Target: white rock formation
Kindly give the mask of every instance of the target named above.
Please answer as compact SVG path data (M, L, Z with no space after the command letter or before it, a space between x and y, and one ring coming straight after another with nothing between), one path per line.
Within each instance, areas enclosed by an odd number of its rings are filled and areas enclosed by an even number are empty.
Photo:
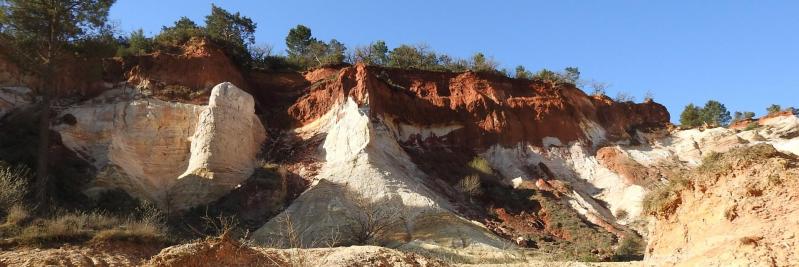
M455 215L449 203L430 189L426 183L432 181L411 160L397 142L398 137L391 130L397 127L387 127L384 120L369 117L368 107L360 107L351 99L331 110L332 116L323 116L330 121L316 123L310 126L327 133L322 147L325 162L313 185L297 199L282 213L268 222L254 233L253 239L263 243L287 244L286 235L289 231L298 232L303 246L324 246L332 241L349 241L353 234L348 230L352 225L352 219L365 210L375 211L401 217L398 224L391 227L383 237L385 242L401 244L410 251L423 245L426 249L448 247L462 237L471 243L470 249L496 250L509 245L483 227ZM287 229L287 221L291 221L292 229ZM295 132L308 132L303 129Z
M62 111L61 117L75 117L74 124L63 123L53 128L61 134L63 144L91 163L100 171L93 188L89 188L87 194L108 188L121 188L136 197L152 201L162 206L181 209L212 201L228 192L252 173L256 155L265 137L264 129L254 113L252 97L229 83L223 83L213 88L209 107L187 104L167 102L155 99L130 99L124 91L119 89L110 91L94 99Z
M172 197L176 198L175 205L182 207L189 207L200 204L192 199L217 199L252 175L256 162L256 157L266 136L264 128L255 114L253 97L229 83L223 83L214 87L211 93L209 104L202 112L191 140L190 158L187 170L180 177L178 183L172 193ZM209 188L202 190L197 190L201 185Z

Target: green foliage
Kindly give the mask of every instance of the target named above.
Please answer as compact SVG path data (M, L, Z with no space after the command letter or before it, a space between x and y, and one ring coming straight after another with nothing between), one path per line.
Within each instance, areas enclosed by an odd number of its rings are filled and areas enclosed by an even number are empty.
M782 110L781 106L776 104L773 104L766 108L768 114L772 114L780 112Z
M297 57L301 57L307 54L310 46L317 40L312 37L311 29L303 25L298 25L294 28L290 29L285 41L287 48L286 52L290 58Z
M731 119L730 113L723 104L719 102L714 100L709 100L705 105L701 112L701 117L704 123L714 127L724 126L728 125Z
M733 116L732 122L735 122L747 120L751 120L755 117L755 113L753 112L744 112L736 111Z
M684 109L680 116L680 122L681 126L686 127L699 127L702 123L702 113L701 109L693 104L688 104Z
M381 40L378 40L365 47L359 47L355 49L354 54L354 62L362 62L368 65L384 65L388 64L388 48L385 42Z
M559 83L563 82L562 76L555 72L547 69L541 69L541 70L534 74L532 78L535 80L537 80L552 83Z
M473 64L467 60L463 59L455 58L445 54L443 54L438 57L438 66L435 67L434 70L444 71L459 72L463 72L472 68L473 66L469 67ZM480 71L491 71L486 68Z
M146 37L142 29L137 30L132 32L127 39L127 46L120 46L116 52L116 56L124 57L134 55L134 56L146 54L152 52L154 48L155 44L152 38Z
M483 175L494 175L494 172L489 162L483 158L481 157L476 157L468 163L468 166L479 173Z
M203 28L199 27L194 21L186 17L182 17L170 27L164 26L159 34L154 39L155 43L162 48L178 46L184 44L193 37L200 37L205 36L205 32Z
M388 66L402 68L406 69L411 68L429 70L437 69L438 65L438 57L434 52L430 51L428 47L424 45L412 46L403 44L398 47L393 49L389 54L389 62Z
M246 63L250 60L249 47L255 43L255 36L256 24L249 17L243 16L238 12L234 14L217 6L212 4L211 14L205 17L205 31L210 39L224 48L225 52L237 62Z
M562 76L565 81L572 84L577 84L579 80L580 76L580 73L577 67L566 67Z
M251 47L250 51L251 59L250 67L254 69L258 69L275 71L284 70L296 70L301 68L301 67L291 63L285 56L277 55L272 55L272 47L268 45L263 46Z
M518 65L515 69L515 78L518 79L532 79L533 75L532 73L526 70L524 66L520 65Z
M2 34L8 41L1 51L23 68L50 81L55 81L52 76L58 74L57 67L62 64L65 56L73 53L79 40L89 40L94 36L100 35L106 27L108 12L115 0L65 0L55 1L7 0L0 2L0 22Z
M287 52L289 61L303 68L307 68L342 63L345 59L345 55L346 48L344 44L333 38L329 43L318 40L312 36L311 29L303 25L299 25L290 30L286 38Z
M683 127L697 127L706 124L709 126L714 127L727 126L732 119L732 117L724 105L719 102L714 100L711 100L706 103L704 107L700 108L692 104L687 105L681 114L680 118L680 122ZM754 113L746 112L748 113L741 113L739 118L744 118L748 116L754 117Z
M546 69L542 69L536 73L532 75L531 79L545 82L556 85L563 83L567 83L577 85L579 82L580 71L575 67L566 67L563 72L557 72ZM517 77L519 72L519 67L517 67Z
M483 53L475 53L472 58L471 70L478 72L486 72L495 71L498 64L491 59L487 59Z

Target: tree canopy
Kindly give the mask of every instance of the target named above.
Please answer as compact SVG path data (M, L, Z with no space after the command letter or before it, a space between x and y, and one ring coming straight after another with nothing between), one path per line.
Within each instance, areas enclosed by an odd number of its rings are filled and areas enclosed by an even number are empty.
M255 38L254 34L256 29L256 24L249 17L243 16L238 12L231 13L224 9L212 4L211 14L205 17L205 30L209 38L224 47L227 53L237 61L244 62L250 58L249 50L250 46L255 44Z
M687 105L681 114L680 119L681 125L685 127L697 127L702 125L706 125L713 127L727 126L732 119L732 117L726 107L720 102L714 100L710 100L701 108L691 104ZM754 117L754 113L740 113L741 118L748 116Z
M50 149L50 111L51 99L58 86L60 71L67 57L76 55L82 42L104 32L110 8L114 0L6 0L0 2L0 29L4 38L2 51L20 67L39 77L44 83L37 91L42 96L39 120L36 181L37 199L41 205L45 206L49 200L48 192L52 186L49 181L48 169Z
M731 120L730 112L727 109L723 104L717 101L713 100L709 100L705 105L702 110L702 120L710 126L716 127L728 125Z
M701 109L693 104L688 104L684 109L680 116L680 124L685 127L696 127L701 126L703 121L701 113L702 113Z

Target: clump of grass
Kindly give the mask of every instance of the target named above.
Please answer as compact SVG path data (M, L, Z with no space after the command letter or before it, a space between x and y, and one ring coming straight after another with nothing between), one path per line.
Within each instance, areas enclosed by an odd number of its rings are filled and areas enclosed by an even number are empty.
M11 208L22 204L28 189L28 182L30 175L29 169L23 166L13 167L6 166L5 164L0 164L0 212L7 213Z
M145 243L149 242L168 243L167 230L161 213L153 206L144 205L128 216L116 216L100 212L68 212L60 211L49 217L31 219L25 208L14 209L7 217L2 236L19 245L45 246L63 243L77 243L89 241L124 241Z
M751 122L745 127L744 131L754 130L755 129L759 128L759 124L756 122Z
M494 175L494 172L489 162L483 158L481 157L475 157L473 160L468 163L468 166L481 174L486 175Z
M16 226L21 225L30 219L31 215L29 211L25 206L21 205L13 205L7 212L5 220L5 225L11 225Z

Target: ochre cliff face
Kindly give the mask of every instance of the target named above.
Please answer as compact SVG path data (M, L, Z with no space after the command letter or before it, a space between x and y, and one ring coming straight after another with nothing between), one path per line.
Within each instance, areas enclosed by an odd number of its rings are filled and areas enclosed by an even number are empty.
M671 205L672 211L657 215L651 231L650 241L646 250L646 259L660 264L682 266L795 266L799 257L799 218L798 192L799 182L799 162L796 156L779 152L769 144L760 144L747 148L738 148L707 162L701 167L684 175L692 182L676 193Z
M76 152L100 172L87 193L91 195L92 189L121 188L134 196L173 208L184 209L216 200L250 177L256 164L255 156L260 149L265 137L264 129L254 112L252 96L230 84L224 83L212 89L210 106L166 102L155 99L131 99L123 92L111 91L102 96L62 111L60 115L66 122L53 127L61 136L66 147Z
M614 140L628 139L635 129L646 127L662 127L669 124L669 114L662 105L651 102L639 104L614 102L607 98L592 98L571 85L553 85L535 81L511 79L490 74L468 72L459 74L409 70L390 69L359 65L341 69L326 79L322 79L314 83L308 93L300 98L287 111L299 127L323 116L335 103L341 103L346 96L351 96L362 105L368 103L372 114L392 119L397 123L420 126L456 125L461 126L449 134L448 141L472 148L484 148L496 144L511 146L521 142L542 146L542 138L555 137L566 143L582 139L591 140L585 129L594 124L605 129L607 138Z

